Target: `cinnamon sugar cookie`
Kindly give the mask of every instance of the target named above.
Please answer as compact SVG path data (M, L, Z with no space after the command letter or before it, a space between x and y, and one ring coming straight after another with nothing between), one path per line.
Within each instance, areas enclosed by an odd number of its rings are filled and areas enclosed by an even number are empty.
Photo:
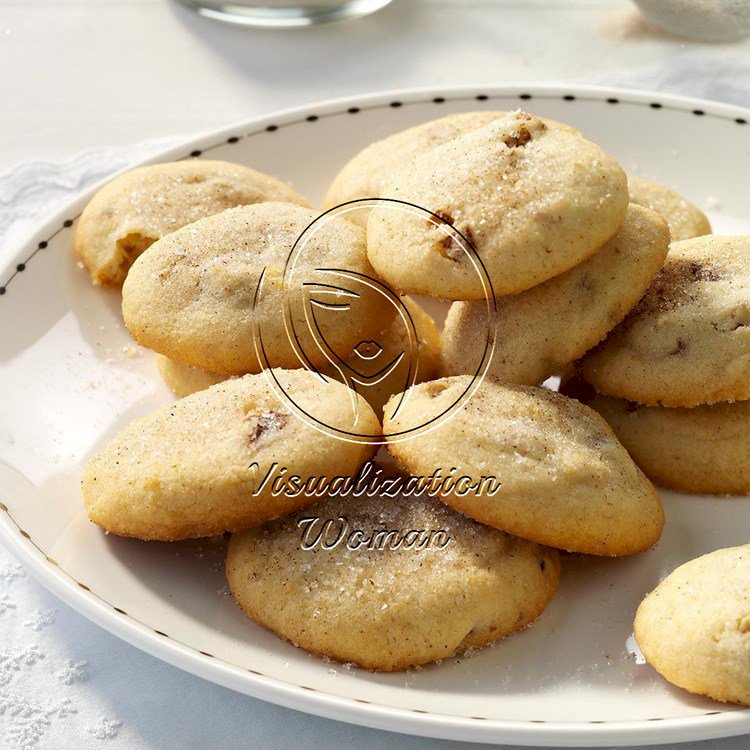
M702 211L670 188L660 183L643 178L628 175L628 189L631 202L655 211L663 216L667 223L673 241L678 241L712 233L709 220Z
M418 383L437 378L440 366L440 335L432 318L412 298L404 297L400 300L413 325L407 327L398 315L375 340L367 343L364 351L360 349L350 356L346 364L365 375L362 383L353 380L352 385L369 403L380 419L385 405L393 393L400 392L409 380ZM338 372L330 365L320 369L325 374L337 379ZM387 376L379 380L379 375L391 362L396 363ZM415 342L408 341L410 330L417 337Z
M624 219L628 203L626 175L617 163L599 147L580 136L548 126L537 117L518 111L450 141L412 160L407 167L393 176L383 191L383 198L412 203L437 215L435 221L427 221L424 214L398 209L388 202L373 209L367 223L368 256L376 271L395 288L405 292L456 300L485 299L485 290L472 258L445 229L450 224L474 247L491 281L495 296L518 293L572 268L595 252L615 234Z
M367 260L364 230L339 217L319 224L304 238L303 251L296 259L291 283L284 275L289 268L288 259L297 240L318 216L316 211L287 203L268 202L231 209L201 220L168 235L145 251L134 264L123 287L122 309L125 323L135 339L142 345L191 366L226 374L243 374L264 369L257 350L264 352L270 366L299 368L305 358L318 367L327 363L326 347L346 359L361 341L372 339L396 313Z
M723 495L750 495L750 400L684 408L670 408L640 405L626 400L599 394L584 382L574 379L561 385L561 392L577 398L603 416L639 467L657 484L678 492Z
M473 111L454 114L426 122L372 143L357 154L342 168L333 181L324 199L324 208L329 209L352 200L380 197L388 180L411 160L456 137L480 128L499 118L507 117L510 113L503 111ZM356 212L347 213L347 217L365 227L370 210L363 209ZM570 126L545 118L544 122L549 126L562 129L575 134L581 134Z
M181 398L206 389L235 376L218 373L190 366L164 356L157 353L155 358L157 369L165 382L175 395Z
M412 299L406 297L401 300L412 319L417 339L415 357L408 356L407 330L400 319L396 319L377 338L377 342L371 342L370 348L378 348L380 352L365 352L370 358L365 363L369 372L376 373L380 371L382 362L391 362L401 357L389 377L381 380L376 379L367 387L358 384L357 390L369 403L377 415L381 415L386 402L398 389L396 384L406 382L408 367L416 367L415 382L423 382L437 377L440 364L440 335L431 317ZM159 371L166 383L178 397L183 397L226 380L229 376L195 368L157 354L156 359ZM361 368L364 362L359 354L353 353L348 360L349 366ZM331 365L320 368L320 372L337 379L337 373Z
M497 299L495 312L489 314L485 301L457 302L451 306L442 335L443 365L445 374L477 373L485 351L489 324L495 328L494 348L487 373L505 381L531 385L538 384L582 355L602 339L638 301L667 256L669 232L663 219L653 211L631 204L622 225L616 235L595 254L570 270L524 292Z
M295 645L325 657L379 671L394 671L437 661L502 638L525 626L539 615L557 589L560 568L557 552L476 523L435 500L405 496L389 497L333 497L303 511L231 538L225 570L232 595L248 616ZM311 546L329 519L331 523L321 542Z
M135 259L154 242L185 225L235 206L253 204L264 201L281 201L307 206L308 202L291 188L275 178L241 165L221 161L199 160L186 160L141 167L120 175L100 189L87 205L76 225L75 244L77 253L89 271L94 283L108 286L121 285Z
M111 533L148 540L178 540L244 530L315 501L317 496L305 493L292 497L274 494L271 485L262 481L275 463L302 478L353 474L372 456L378 446L344 441L313 428L285 408L262 374L233 379L172 403L130 424L86 466L82 483L84 502L90 519ZM380 435L380 425L370 406L359 396L353 402L345 387L303 370L280 371L275 371L286 392L300 407L312 410L331 427L368 434Z
M716 551L688 562L677 568L644 599L637 610L634 626L635 638L646 660L668 681L692 693L709 696L715 700L750 706L750 544Z
M672 244L666 261L641 300L618 327L582 361L583 377L600 392L654 406L685 407L750 398L750 235L732 237L708 235Z
M389 440L388 449L404 468L416 476L428 476L438 469L445 472L452 468L478 482L485 476L494 476L501 486L494 495L484 485L481 492L460 493L461 488L441 499L456 509L481 522L536 542L575 552L612 556L626 555L647 549L660 538L664 517L658 494L618 441L606 422L592 409L548 389L501 383L487 376L471 398L452 417L435 428L400 442ZM456 376L414 386L395 419L392 415L393 398L386 406L383 430L387 438L412 425L427 424L429 416L454 402L465 389L470 376Z

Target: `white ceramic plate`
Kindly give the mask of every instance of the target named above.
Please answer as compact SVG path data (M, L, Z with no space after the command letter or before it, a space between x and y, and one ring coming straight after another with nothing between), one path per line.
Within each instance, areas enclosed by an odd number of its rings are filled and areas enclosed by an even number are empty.
M221 542L162 544L108 537L85 519L78 483L83 463L131 420L170 400L149 352L134 347L121 322L118 291L94 289L72 255L72 224L90 196L84 195L46 224L0 268L0 394L0 538L47 587L90 619L138 647L174 665L241 692L304 711L379 728L455 739L547 745L610 745L692 740L746 732L750 727L750 711L697 697L669 685L627 650L633 615L642 596L678 564L715 549L748 542L750 500L691 497L662 492L668 520L662 541L649 553L618 560L568 557L559 594L533 627L473 656L406 674L376 675L327 663L296 649L244 618L225 592ZM750 113L727 106L655 94L573 87L526 86L409 91L331 102L277 114L214 133L160 155L155 161L204 156L241 162L283 178L316 201L344 161L372 140L432 118L466 109L525 109L574 124L618 158L628 171L666 181L708 211L718 233L750 231L748 180L750 169Z

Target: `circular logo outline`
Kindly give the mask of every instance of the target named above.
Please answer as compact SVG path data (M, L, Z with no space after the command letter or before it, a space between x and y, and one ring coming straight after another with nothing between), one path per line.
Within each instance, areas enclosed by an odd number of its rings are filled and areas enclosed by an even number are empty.
M475 394L487 372L494 349L496 334L495 327L491 324L496 310L496 301L490 277L478 253L466 236L439 214L409 201L389 198L364 198L345 202L322 212L303 229L293 244L286 261L282 278L282 288L289 288L295 264L310 237L310 231L323 220L323 225L352 211L388 207L416 215L437 226L458 245L470 260L482 283L488 316L485 345L482 357L468 385L454 401L439 414L421 424L397 432L375 436L334 427L307 411L288 394L276 376L267 356L257 318L253 321L253 336L256 355L269 385L284 404L310 427L347 442L381 445L410 439L435 429L449 420ZM410 338L414 324L399 295L380 279L346 269L316 268L320 272L356 276L370 287L398 302L397 310L408 315ZM302 366L326 382L336 379L321 372L307 357L294 332L294 325L289 301L284 308L284 321L289 341ZM314 332L309 313L310 302L305 300L305 320L314 341L332 365L336 365L329 354L342 363L346 363L327 345L323 347ZM256 286L253 307L259 303L265 271L264 269ZM408 397L409 388L416 383L412 382L402 394L399 410ZM356 405L357 391L351 390L352 404ZM417 369L411 361L409 372Z

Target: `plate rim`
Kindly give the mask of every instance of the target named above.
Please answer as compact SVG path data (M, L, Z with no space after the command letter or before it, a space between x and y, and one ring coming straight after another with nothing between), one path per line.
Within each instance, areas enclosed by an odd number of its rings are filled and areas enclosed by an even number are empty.
M25 565L41 584L89 620L137 648L176 667L233 690L292 709L363 726L421 736L467 741L566 746L596 746L677 742L747 734L750 730L750 709L717 705L717 710L690 717L603 722L533 722L458 716L389 706L331 694L304 686L289 683L230 663L175 640L115 608L60 568L14 521L6 504L0 504L0 542ZM277 111L202 133L120 169L68 202L6 255L0 266L0 281L2 292L19 271L49 240L71 225L87 201L102 186L118 174L145 164L200 156L207 151L263 131L340 114L350 109L398 107L431 99L478 101L515 98L520 107L530 98L565 98L687 111L697 115L730 119L750 127L750 109L692 97L645 90L571 84L530 83L501 85L472 84L406 88L338 98Z

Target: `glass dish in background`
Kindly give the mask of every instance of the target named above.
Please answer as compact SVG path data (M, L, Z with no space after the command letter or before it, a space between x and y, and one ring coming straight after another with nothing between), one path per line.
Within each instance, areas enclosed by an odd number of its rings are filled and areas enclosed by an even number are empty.
M293 28L363 16L374 12L389 4L392 0L264 0L178 0L182 4L207 17L243 26L274 28Z

